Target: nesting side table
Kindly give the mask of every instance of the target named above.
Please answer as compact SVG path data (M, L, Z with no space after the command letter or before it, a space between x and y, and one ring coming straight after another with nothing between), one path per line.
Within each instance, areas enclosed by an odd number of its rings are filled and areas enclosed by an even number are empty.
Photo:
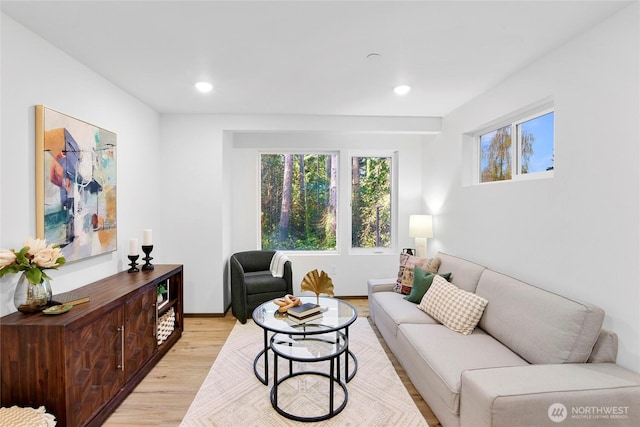
M348 352L348 339L345 334L339 331L322 334L304 335L293 335L277 333L272 336L270 342L270 347L274 353L274 384L271 390L271 404L277 412L287 418L298 421L309 422L315 422L325 420L339 414L345 407L348 400L348 392L345 382L341 379L340 356ZM327 378L329 383L328 400L328 413L316 416L296 415L281 407L278 400L278 387L289 379L304 375L313 375ZM305 368L294 373L293 362L303 362L305 367L309 364L313 365L325 361L329 361L329 373ZM280 379L278 372L278 357L286 359L289 363L289 373ZM342 387L343 397L339 404L335 404L335 386Z

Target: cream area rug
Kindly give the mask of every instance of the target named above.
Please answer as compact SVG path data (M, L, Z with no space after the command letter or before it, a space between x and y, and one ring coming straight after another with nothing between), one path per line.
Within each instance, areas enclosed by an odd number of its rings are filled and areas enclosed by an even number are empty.
M254 426L292 426L307 425L340 426L428 426L397 374L366 318L359 318L349 327L350 349L358 358L358 370L354 378L347 383L348 401L343 411L328 420L311 423L304 423L290 420L277 413L271 405L270 394L273 383L273 353L269 352L269 385L265 386L254 376L253 365L254 358L263 347L263 330L250 320L244 325L237 322L197 394L181 424L185 427L200 426L204 427L221 426L245 427ZM328 412L328 380L314 375L305 375L292 378L282 383L278 389L278 404L288 411L300 416L315 416ZM328 373L328 366L322 362L311 364L294 364L294 371L304 368ZM340 387L336 387L334 400L336 407L343 401L344 395ZM288 365L279 358L279 377L288 373ZM259 373L263 373L264 365L258 364ZM350 371L354 365L350 361Z

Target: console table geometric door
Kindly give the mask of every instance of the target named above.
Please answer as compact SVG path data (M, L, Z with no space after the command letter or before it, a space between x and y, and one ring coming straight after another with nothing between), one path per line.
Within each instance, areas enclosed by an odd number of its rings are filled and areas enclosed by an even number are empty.
M0 404L5 407L13 405L35 407L43 406L57 418L58 426L100 426L169 349L181 336L183 329L183 265L155 265L154 270L135 273L122 272L77 289L76 292L89 296L89 302L77 305L69 312L59 315L13 313L0 319L1 344L0 349ZM174 313L173 331L158 345L158 317L170 310ZM157 301L157 291L159 284L168 288L168 297L159 312Z

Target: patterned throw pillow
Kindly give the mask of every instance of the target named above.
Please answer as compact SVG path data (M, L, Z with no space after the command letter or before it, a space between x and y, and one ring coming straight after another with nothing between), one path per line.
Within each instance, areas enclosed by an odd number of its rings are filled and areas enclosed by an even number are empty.
M404 273L407 267L413 270L416 264L421 265L428 260L425 258L419 258L415 256L403 253L400 256L400 268L398 271L398 275L395 286L393 287L393 291L400 294L402 290L402 280L404 277Z
M467 335L472 332L480 320L488 301L485 299L473 293L462 290L450 283L440 276L435 276L431 286L424 296L418 307L450 329L457 332Z
M437 273L441 262L440 258L421 258L413 256L409 256L402 272L402 276L399 280L397 292L408 296L411 292L414 280L414 271L416 266L420 267L429 273L433 274Z

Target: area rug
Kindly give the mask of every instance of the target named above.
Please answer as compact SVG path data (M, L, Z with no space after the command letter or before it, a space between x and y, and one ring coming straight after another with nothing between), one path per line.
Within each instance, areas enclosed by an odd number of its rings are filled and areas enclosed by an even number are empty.
M238 426L292 426L307 425L340 426L428 426L397 374L366 318L358 318L349 330L350 348L358 359L358 370L354 378L347 383L348 401L343 411L328 420L312 423L303 423L290 420L277 413L271 405L270 392L273 381L273 365L270 370L269 385L265 386L254 375L253 362L256 355L263 347L263 331L250 320L245 324L236 323L190 407L181 424L185 427ZM321 377L305 375L287 380L279 388L279 405L296 414L304 416L321 414L328 409L328 382ZM335 396L337 402L341 402L344 396L340 387L336 387ZM286 364L279 365L279 375L284 375L287 371ZM322 362L313 364L312 370L323 370ZM269 364L273 364L273 355L270 354ZM305 368L296 363L294 369Z

